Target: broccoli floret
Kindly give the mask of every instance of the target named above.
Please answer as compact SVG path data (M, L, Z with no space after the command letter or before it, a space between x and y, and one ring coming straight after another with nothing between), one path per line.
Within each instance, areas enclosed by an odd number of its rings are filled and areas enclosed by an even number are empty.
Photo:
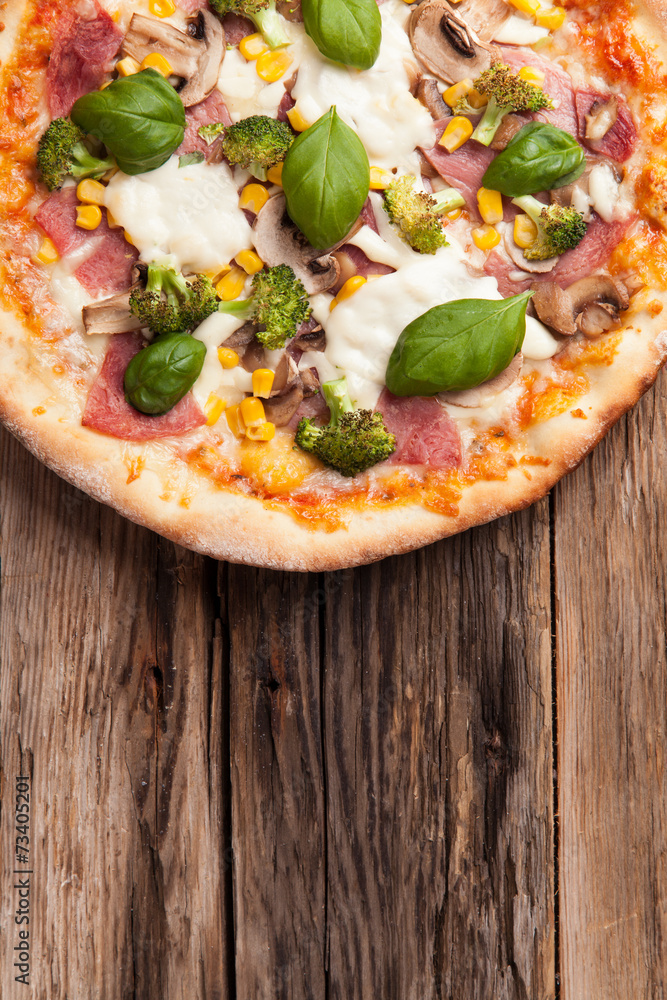
M256 334L258 340L269 349L278 349L284 346L286 339L293 337L301 324L308 320L312 312L304 286L288 265L282 264L269 268L265 268L254 276L252 284L254 320L262 327Z
M225 156L231 164L237 164L248 170L258 179L266 180L268 169L285 159L287 153L295 138L294 134L288 124L267 116L254 115L225 128L222 143L222 149Z
M211 280L203 275L196 275L188 280L171 268L152 263L148 265L146 287L134 289L130 296L130 311L147 327L157 335L163 335L194 330L209 316L217 310L220 303Z
M403 175L392 182L386 190L384 206L390 220L398 226L401 235L416 252L433 254L441 247L448 245L442 222L441 215L463 206L465 202L461 194L453 188L444 189L434 197L427 193L414 190L415 176Z
M291 40L285 31L281 17L277 12L275 6L275 0L210 0L210 6L221 18L228 13L235 13L251 19L262 34L269 47L273 49L290 44Z
M68 119L59 117L53 121L40 139L37 156L38 167L45 184L52 191L61 187L67 177L71 176L77 179L90 178L98 178L116 165L113 157L103 159L93 156L84 142L85 133Z
M496 63L480 75L474 82L474 89L489 99L485 112L472 137L484 145L490 145L504 117L510 113L523 112L536 112L545 108L553 108L553 102L541 88L524 80L506 64ZM456 105L455 114L476 114L479 110L472 107L465 97Z
M322 390L331 414L329 425L319 427L309 418L303 418L298 425L295 439L298 446L315 455L326 464L337 470L344 476L351 477L388 458L395 451L396 441L394 435L388 432L381 414L367 409L355 410L347 389L346 378L323 384Z
M555 204L545 205L532 196L523 196L512 200L514 204L521 208L536 224L538 232L535 242L528 248L523 251L528 260L544 260L562 254L578 245L587 233L587 226L582 214L572 208Z

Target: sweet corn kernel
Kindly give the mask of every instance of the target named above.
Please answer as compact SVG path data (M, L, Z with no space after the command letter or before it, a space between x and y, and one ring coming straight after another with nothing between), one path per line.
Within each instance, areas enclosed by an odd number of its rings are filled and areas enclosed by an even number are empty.
M454 84L444 91L442 95L444 100L450 107L454 107L460 99L466 97L473 87L473 79L467 78L455 84Z
M502 196L500 192L482 187L478 191L477 196L479 211L484 222L489 225L495 225L503 220L503 209Z
M110 229L116 229L121 227L119 225L112 214L108 208L106 211L107 220L107 224Z
M263 404L259 398L252 396L247 396L240 404L240 410L243 421L246 428L253 427L257 427L265 422L266 418Z
M500 235L496 229L489 225L485 225L472 231L473 240L476 246L482 250L491 250L499 244L501 239Z
M125 77L136 74L140 71L140 65L136 60L129 56L116 63L115 69L120 77Z
M525 215L517 215L514 224L514 241L517 246L522 249L527 249L535 242L538 233L537 226L529 216Z
M358 275L354 275L345 282L330 305L330 312L336 307L338 303L349 298L361 288L368 281L365 277Z
M296 106L287 111L287 116L293 129L298 132L302 132L308 129L312 123L305 118L297 106Z
M268 192L266 187L260 184L251 183L246 185L241 192L239 198L239 208L246 209L257 214L268 200Z
M273 184L282 186L282 173L284 164L281 162L268 169L267 174L267 180Z
M527 14L535 15L540 8L541 5L538 0L509 0L510 4L520 11Z
M254 396L258 397L269 398L275 377L275 373L270 369L262 368L258 368L252 374L252 384Z
M130 245L134 246L134 242L131 235L126 231L125 230L123 234L125 239Z
M259 77L269 83L278 81L287 71L293 62L292 57L283 51L267 51L259 56L256 62L256 67Z
M370 171L370 190L382 190L387 188L394 178L390 171L384 169L376 166L371 166Z
M239 365L240 359L238 353L231 349L222 346L218 348L217 354L221 365L224 369L231 369Z
M224 411L226 406L226 401L215 393L211 391L205 406L205 411L207 418L206 422L207 426L211 426L216 423Z
M246 429L241 412L240 404L236 404L227 408L225 413L228 425L235 437L239 438L245 436Z
M460 116L455 116L445 129L441 138L439 141L439 145L445 148L450 153L455 151L465 144L472 135L474 130L471 122L467 118Z
M255 60L261 55L269 50L267 45L261 33L255 33L243 38L240 42L238 46L240 52L248 62Z
M566 17L566 13L564 9L556 6L551 8L543 8L537 11L535 15L536 22L539 26L544 27L552 31L557 30L563 26Z
M261 442L267 442L273 439L275 435L275 425L271 422L265 421L264 423L258 426L248 427L246 433L248 439Z
M534 67L526 66L521 68L518 75L524 81L540 87L545 82L545 73Z
M260 271L264 267L264 263L254 251L248 250L242 250L236 257L236 263L249 275L253 275Z
M49 264L54 263L59 260L59 254L54 244L49 238L45 238L42 243L40 250L36 255L36 259L43 264Z
M169 77L173 72L173 68L167 59L160 53L154 52L145 57L141 64L141 70L154 69L165 77Z
M165 18L174 14L176 9L172 0L149 0L149 11L155 16L159 18Z
M101 209L96 205L81 205L77 207L77 214L76 225L81 228L88 230L94 230L100 225L102 218Z
M105 198L105 187L98 181L86 179L78 184L76 191L79 201L85 203L93 205L103 205Z
M478 89L473 88L467 93L467 102L475 109L484 109L488 103L488 97L477 90Z
M110 13L111 18L114 22L119 23L121 14L120 10L116 10Z
M216 294L224 301L230 301L239 297L244 287L246 277L246 273L239 267L232 267L228 273L220 280L216 286Z
M444 214L447 220L454 221L458 220L462 214L462 208L457 208L450 212Z

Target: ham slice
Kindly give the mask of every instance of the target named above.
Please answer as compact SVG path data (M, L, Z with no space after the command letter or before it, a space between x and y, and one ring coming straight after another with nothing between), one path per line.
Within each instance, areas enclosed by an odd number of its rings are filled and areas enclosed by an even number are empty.
M225 37L226 45L236 46L244 37L257 32L257 29L251 20L235 13L228 13L223 18L222 23L225 33Z
M101 369L90 391L82 419L83 425L99 432L130 441L143 441L183 434L204 424L207 419L191 394L186 394L172 410L162 416L151 416L140 413L125 400L123 383L125 371L130 361L143 345L143 338L135 333L126 333L113 336Z
M46 78L47 98L52 118L67 116L78 98L89 92L99 88L113 65L112 61L119 49L124 35L108 14L96 2L88 4L89 17L79 13L74 8L66 11L57 23L55 38Z
M564 288L579 280L592 274L607 264L613 251L624 238L635 221L634 217L621 221L606 223L598 216L594 215L585 237L578 246L562 255L554 268L546 273L527 274L523 277L512 261L506 256L495 250L488 257L484 269L486 274L496 278L501 295L507 297L526 291L539 281L554 281ZM519 277L518 281L511 280L512 275Z
M345 244L339 248L340 252L345 253L352 262L355 269L356 274L365 277L376 275L386 275L394 272L396 269L388 265L376 262L370 259L363 250L353 244Z
M193 14L202 9L207 10L209 9L208 0L175 0L177 6L187 14Z
M138 251L127 242L121 229L109 229L105 215L96 230L88 231L76 226L76 208L78 201L75 188L71 187L53 192L36 213L35 219L52 241L61 257L71 256L75 253L82 258L82 263L74 272L75 276L90 295L114 294L130 288L132 267L138 258Z
M287 112L291 110L295 105L296 103L290 92L286 91L282 98L280 103L277 109L276 116L279 121L285 122L289 121Z
M604 94L589 90L578 90L575 96L579 135L580 140L593 151L607 156L618 162L625 162L632 156L638 139L638 132L631 112L624 97L620 95ZM608 102L615 99L617 107L617 121L601 140L586 140L586 116L590 114L596 104Z
M397 448L387 461L392 464L420 464L436 469L452 469L460 466L462 456L460 435L455 423L433 397L396 397L385 388L382 392L376 408L383 416L387 429L396 436Z
M545 73L545 80L541 86L554 103L554 109L547 109L527 116L527 120L531 119L548 122L576 137L578 133L578 121L572 80L568 73L553 63L537 55L533 50L502 45L502 59L516 71L525 66L531 66Z
M292 431L296 430L301 419L305 417L314 419L319 423L327 423L330 416L329 409L321 393L318 393L303 400L287 425Z
M495 152L474 140L470 140L453 153L449 153L441 146L437 144L443 133L449 119L444 119L435 123L437 141L433 147L421 150L428 161L448 184L460 191L466 202L466 206L475 217L479 218L477 207L477 193L482 184L482 179L491 162L496 156Z
M209 146L198 134L198 130L203 126L220 122L226 125L231 125L232 121L223 97L219 91L214 90L206 99L198 104L186 109L186 127L183 142L174 155L184 155L196 152L202 152L208 160L217 149L219 140Z

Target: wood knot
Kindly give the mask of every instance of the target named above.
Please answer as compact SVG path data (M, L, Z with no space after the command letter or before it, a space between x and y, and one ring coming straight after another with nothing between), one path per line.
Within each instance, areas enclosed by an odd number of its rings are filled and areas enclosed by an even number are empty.
M508 750L499 732L496 730L485 742L484 746L485 756L489 766L496 774L500 774L506 767L508 759Z

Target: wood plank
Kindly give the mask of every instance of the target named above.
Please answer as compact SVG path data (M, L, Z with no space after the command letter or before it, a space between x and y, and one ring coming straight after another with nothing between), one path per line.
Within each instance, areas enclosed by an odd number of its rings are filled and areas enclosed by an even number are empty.
M230 680L234 881L234 911L236 938L236 997L240 1000L325 1000L325 890L324 811L319 661L319 606L324 597L318 576L281 573L231 566L221 568L221 591L226 594L226 621L230 637Z
M31 847L34 859L31 923L32 995L59 1000L78 995L159 1000L189 997L198 989L208 998L226 998L229 969L224 883L225 844L225 668L219 641L213 654L215 618L210 568L199 558L162 541L92 501L44 469L6 434L0 431L1 556L0 713L2 788L0 913L12 913L15 903L9 868L13 854L13 776L28 767L32 777ZM3 997L18 996L8 955L15 943L11 933L4 936L0 988Z
M576 473L560 485L555 494L556 528L555 543L559 727L560 903L563 1000L654 1000L665 996L667 981L667 784L665 766L667 727L666 600L667 594L667 480L663 470L667 446L667 383L662 375L659 391L650 393L635 411L622 421Z
M528 511L408 556L392 559L344 577L326 603L325 745L328 798L328 879L329 997L333 1000L374 996L418 1000L465 997L472 1000L548 1000L555 992L551 750L550 555L548 506L545 502Z

